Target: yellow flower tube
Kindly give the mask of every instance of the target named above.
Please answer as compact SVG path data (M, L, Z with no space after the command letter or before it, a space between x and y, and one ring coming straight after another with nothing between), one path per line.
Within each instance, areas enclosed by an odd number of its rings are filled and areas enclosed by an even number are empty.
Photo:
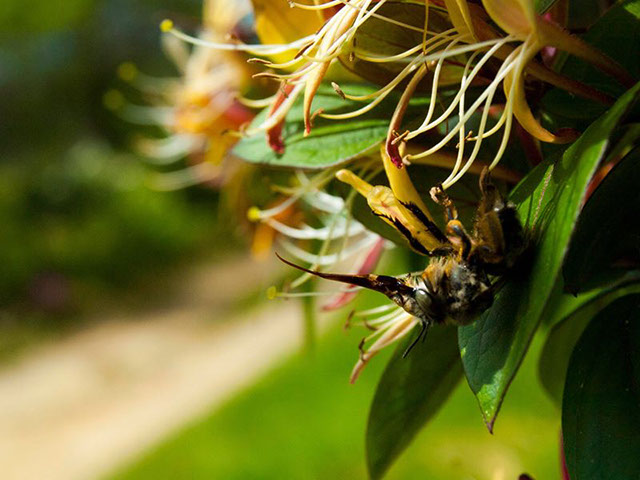
M287 44L304 37L313 34L320 29L323 23L322 17L317 12L296 8L289 8L285 0L251 0L254 12L256 33L263 44ZM276 63L283 63L294 58L295 52L288 52L268 56Z
M444 3L452 23L461 35L468 36L468 41L477 41L473 25L472 17L466 0L444 0ZM426 1L428 4L428 0L424 0Z
M429 217L426 210L422 210L414 201L424 204L408 178L395 177L394 184L403 198L407 199L407 204L397 198L391 188L384 186L373 186L366 182L350 171L342 169L336 173L336 178L341 181L350 185L367 200L369 206L375 215L380 217L402 235L416 252L426 255L438 250L449 249L451 246L447 239ZM391 164L391 170L406 173L406 169L399 170ZM407 191L401 190L408 187Z

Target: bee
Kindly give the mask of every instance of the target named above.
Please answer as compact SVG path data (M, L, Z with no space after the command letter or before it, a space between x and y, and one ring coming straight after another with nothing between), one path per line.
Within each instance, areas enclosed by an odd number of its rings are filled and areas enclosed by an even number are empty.
M428 228L443 246L427 254L432 258L424 271L396 277L383 275L352 275L320 272L301 267L279 257L285 263L295 268L322 278L367 288L382 293L399 306L419 320L421 328L418 336L406 351L405 356L431 325L449 324L459 326L470 324L483 312L492 305L494 297L502 282L500 277L514 266L525 246L524 232L514 204L505 200L491 181L489 171L485 167L480 176L479 183L481 195L472 230L469 234L459 219L456 206L440 186L431 190L431 197L444 208L446 227L444 233L431 221ZM427 217L421 212L415 212L416 216Z

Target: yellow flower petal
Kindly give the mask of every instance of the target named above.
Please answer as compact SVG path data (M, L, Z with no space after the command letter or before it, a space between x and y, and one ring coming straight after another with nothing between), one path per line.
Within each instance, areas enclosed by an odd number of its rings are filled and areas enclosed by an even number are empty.
M290 8L286 5L284 0L252 0L255 17L255 30L262 44L286 44L312 34L319 30L323 22L317 12L295 8ZM275 63L282 63L292 59L296 52L270 56ZM309 1L305 3L314 4Z
M406 204L412 203L425 213L428 218L433 221L433 217L417 191L408 173L407 168L398 168L394 165L386 151L385 147L383 144L380 149L386 174L390 184L391 189L397 199Z
M503 85L505 94L509 100L513 94L513 113L524 129L534 137L544 142L551 143L565 143L575 139L575 135L569 131L567 136L555 135L543 127L535 118L526 100L525 89L524 69L529 62L537 53L540 49L535 45L527 47L526 43L517 48L527 48L523 58L519 65L506 76Z
M305 88L303 105L303 109L305 129L305 135L309 135L311 128L311 113L312 101L330 66L331 61L325 61L316 65L313 70L309 75L305 83ZM345 13L341 15L340 20L323 39L316 53L320 58L329 53L335 53L335 42L352 27L360 11L354 8L343 7L346 9L340 11ZM338 45L337 50L341 49L343 47Z
M461 35L470 35L469 41L476 40L471 16L468 5L466 0L444 0L450 19L453 25Z
M342 182L349 184L353 188L361 195L366 198L369 194L373 188L373 186L356 175L350 171L345 169L341 169L336 174L336 178Z
M483 4L485 9L492 19L507 33L514 35L523 40L528 36L535 31L536 18L534 2L531 0L483 0Z

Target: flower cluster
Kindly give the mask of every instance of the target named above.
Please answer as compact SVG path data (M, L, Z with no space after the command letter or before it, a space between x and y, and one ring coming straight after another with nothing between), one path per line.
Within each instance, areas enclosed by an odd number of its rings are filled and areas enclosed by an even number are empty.
M245 43L237 36L226 37L206 32L197 37L188 36L167 20L162 27L169 37L196 45L184 65L180 93L173 96L173 135L146 149L157 156L207 139L207 155L219 160L236 138L223 132L233 127L241 137L263 132L270 149L280 156L288 149L284 126L294 106L301 104L305 136L312 132L316 118L346 123L379 107L386 100L397 98L380 151L351 161L347 168L327 168L312 177L297 171L294 187L277 187L280 199L267 209L251 208L248 217L278 233L278 245L291 256L311 265L312 269L327 269L346 259L361 257L351 265L360 274L370 273L386 242L349 216L353 194L342 199L323 190L335 177L365 198L372 212L409 239L412 250L428 256L442 249L446 241L424 226L435 221L413 182L407 167L416 163L450 168L448 174L431 193L447 191L468 173L479 173L484 167L507 180L517 180L517 174L497 165L506 153L516 123L531 142L566 143L576 139L576 131L563 128L553 132L543 126L529 105L526 86L532 82L552 85L603 104L613 101L608 95L558 73L538 60L540 51L548 47L580 57L627 86L634 82L617 63L562 29L550 17L537 14L532 0L484 0L480 3L463 0L426 0L422 3L400 4L416 13L412 18L400 15L399 3L386 0L339 0L298 2L281 0L254 0L252 4L256 31L261 43ZM361 344L361 354L352 379L378 350L406 335L416 325L416 319L394 304L353 314L375 332ZM262 69L251 77L277 81L276 93L262 100L243 99L235 93L244 89L248 68L237 61L238 53L254 55L249 64ZM322 83L329 83L342 99L363 104L359 109L339 113L314 110L314 99ZM356 75L377 85L375 92L356 96L340 86L341 79ZM430 98L419 118L405 119L411 101L426 94ZM242 125L248 117L236 102L249 107L264 107L267 113L248 126ZM385 172L388 185L372 185L363 178L363 171L373 177L376 172ZM356 289L349 286L330 305L340 306L352 297ZM314 212L315 226L296 213L304 209ZM227 2L212 19L232 10ZM308 277L307 273L289 285L293 289ZM376 37L368 30L373 23L381 30ZM487 138L498 136L486 153ZM314 252L300 245L320 245ZM223 116L226 130L218 129ZM216 27L212 30L228 33L228 29ZM419 39L406 46L406 38ZM235 121L228 118L241 111ZM293 295L274 292L274 296Z
M238 101L238 94L250 86L251 73L245 54L214 49L196 44L191 48L174 36L163 36L163 45L166 53L180 75L173 78L159 78L143 74L131 63L122 64L118 72L121 79L132 86L147 104L143 105L123 101L110 102L115 110L130 123L159 127L164 134L160 137L144 137L136 140L136 149L153 164L166 165L187 158L190 166L161 176L154 182L156 187L164 189L180 188L194 183L211 182L222 185L233 171L224 162L227 152L239 140L236 131L254 118L253 111ZM224 41L246 35L242 22L251 12L249 1L226 2L210 0L204 4L202 28L198 38L205 42ZM119 96L116 92L110 92L111 98ZM170 28L170 24L165 23L163 28Z

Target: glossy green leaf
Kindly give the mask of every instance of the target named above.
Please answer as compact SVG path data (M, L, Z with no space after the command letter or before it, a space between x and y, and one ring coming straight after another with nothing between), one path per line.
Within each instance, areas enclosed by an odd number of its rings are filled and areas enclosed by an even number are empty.
M538 325L557 278L590 180L607 149L609 136L637 99L640 88L639 83L623 96L570 147L556 164L539 166L516 187L511 198L518 206L521 218L532 239L531 259L523 259L522 265L514 270L491 308L474 323L459 329L459 342L467 380L478 401L490 432L508 388L520 365Z
M267 144L265 134L260 132L242 139L233 150L233 154L248 162L278 167L313 169L320 169L343 164L356 157L371 152L375 152L377 147L386 136L389 122L398 99L397 95L390 95L387 99L371 111L352 119L339 121L316 118L310 134L304 137L302 98L298 99L287 116L283 131L286 152L277 155ZM328 85L320 88L314 99L313 105L314 109L321 109L326 113L344 113L361 108L364 103L344 100ZM365 95L377 90L371 86L355 85L342 85L343 91L355 95ZM253 127L260 125L265 119L267 113L264 109L252 122ZM423 109L427 101L422 99L414 100L409 109Z
M614 300L633 293L640 293L640 273L631 273L615 284L580 295L576 297L565 293L560 293L558 301L553 302L555 308L545 310L545 319L552 327L547 336L538 364L539 377L543 386L551 398L560 406L562 401L562 392L571 353L580 336L592 318Z
M640 467L640 295L632 295L616 300L594 318L580 338L571 357L564 390L562 420L565 456L571 479L598 479L625 480L639 478Z
M593 26L604 14L611 5L609 3L598 0L568 0L567 2L566 8L568 8L567 19L567 27L571 30L581 30L583 31Z
M632 77L640 79L640 0L628 0L619 3L609 9L582 38L587 42L618 62L628 70ZM552 89L543 100L543 106L546 111L563 118L577 121L576 128L580 128L582 121L595 118L606 110L606 106L583 99L560 89ZM610 94L615 98L624 92L624 87L608 76L584 61L574 57L568 57L561 68L561 73ZM576 1L574 10L584 12L584 2Z
M366 447L367 461L370 477L374 479L381 478L397 456L403 451L426 422L432 418L451 393L462 377L462 368L457 347L456 332L454 327L431 327L424 342L417 343L408 356L402 359L402 355L412 340L412 336L398 346L384 372L378 385L370 411L366 436Z
M592 285L594 277L612 269L621 270L622 267L615 268L613 263L625 257L639 259L638 243L640 239L640 224L637 220L637 214L640 210L640 149L636 149L616 165L593 193L586 204L575 230L563 269L563 274L567 290L575 294Z

